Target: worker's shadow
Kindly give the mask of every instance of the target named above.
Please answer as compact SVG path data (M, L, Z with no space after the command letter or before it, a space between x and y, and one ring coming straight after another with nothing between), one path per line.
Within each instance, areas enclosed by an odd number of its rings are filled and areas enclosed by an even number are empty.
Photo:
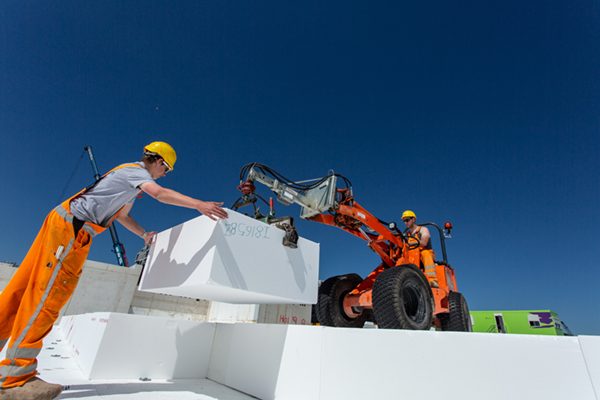
M307 284L306 279L308 275L308 271L307 270L308 264L305 263L304 257L299 244L299 248L293 249L286 247L285 250L287 256L290 261L290 267L292 270L296 284L301 293L304 293ZM301 268L302 265L305 268Z
M173 256L173 252L180 238L183 227L183 224L172 228L170 232L167 246L153 257L152 268L147 270L143 285L145 289L161 288L168 287L176 287L180 286L184 283L194 274L204 258L219 244L217 254L223 261L225 271L232 287L247 290L247 286L237 262L230 247L226 241L219 240L221 228L219 223L217 223L208 239L187 263L178 263ZM202 275L202 272L198 273L200 281L204 280L206 283L210 278L207 270L206 275Z

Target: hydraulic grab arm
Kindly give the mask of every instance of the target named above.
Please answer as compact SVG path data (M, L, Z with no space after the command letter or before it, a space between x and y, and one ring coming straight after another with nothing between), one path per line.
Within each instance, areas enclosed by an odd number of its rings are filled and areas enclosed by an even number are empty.
M244 194L234 205L234 210L250 204L255 205L255 217L264 220L269 223L274 216L272 202L270 218L260 214L256 206L255 182L259 182L271 189L277 196L278 201L286 205L296 203L302 207L300 217L309 220L337 227L368 242L368 246L381 257L386 266L391 267L395 266L405 244L404 236L395 228L395 223L389 224L384 222L375 217L354 201L352 187L349 180L339 174L332 174L318 180L310 186L291 181L265 165L255 163L244 166L241 173L239 190ZM345 189L337 189L337 181L339 177L347 184Z

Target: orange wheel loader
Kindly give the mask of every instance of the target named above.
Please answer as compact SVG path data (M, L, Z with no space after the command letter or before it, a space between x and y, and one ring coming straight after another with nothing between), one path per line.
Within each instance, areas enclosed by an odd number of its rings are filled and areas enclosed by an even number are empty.
M309 220L337 227L366 241L369 248L380 256L382 262L364 280L356 273L332 277L324 281L319 288L316 316L321 325L340 327L362 327L367 320L375 322L380 329L396 329L429 330L434 326L443 330L454 331L471 331L471 320L466 300L457 290L454 270L447 261L444 238L449 237L452 226L446 222L444 230L432 222L418 225L436 227L440 235L443 259L434 261L438 287L432 287L425 275L418 238L400 233L395 223L387 223L375 217L355 201L350 181L341 175L333 173L310 184L290 181L266 165L254 163L245 165L241 170L239 191L243 194L232 207L233 211L248 205L254 205L254 218L286 230L284 245L295 248L298 236L291 217L275 218L272 198L269 203L256 193L255 182L259 182L270 188L277 196L278 201L286 205L297 203L302 207L300 217ZM258 197L270 206L270 213L264 216L256 205ZM337 188L338 179L343 180L347 186L341 190Z

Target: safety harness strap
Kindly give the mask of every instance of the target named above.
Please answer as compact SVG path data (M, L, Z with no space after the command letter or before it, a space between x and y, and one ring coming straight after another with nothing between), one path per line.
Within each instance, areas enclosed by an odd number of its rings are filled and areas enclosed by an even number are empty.
M54 211L67 222L73 224L75 219L66 209L63 205L64 203L54 208ZM92 224L85 222L81 228L88 233L89 233L92 238L98 234L99 232L91 226Z
M86 221L81 227L77 224L85 221L79 221L70 214L70 202L75 198L81 195L94 186L102 179L111 173L121 168L132 167L143 168L140 164L130 163L118 166L109 171L93 184L68 199L55 208L55 211L67 222L74 225L75 235L79 229L82 229L90 234L92 238L96 235L104 231L113 221L120 212L122 208L112 217L110 222L107 227L100 226Z

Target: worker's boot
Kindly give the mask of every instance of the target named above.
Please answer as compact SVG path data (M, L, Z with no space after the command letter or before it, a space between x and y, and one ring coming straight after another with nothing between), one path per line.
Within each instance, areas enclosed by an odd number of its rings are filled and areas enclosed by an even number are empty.
M36 377L34 377L21 386L9 388L0 388L0 400L50 400L54 399L60 395L63 389L61 385L48 383Z
M432 288L439 288L439 286L435 269L433 266L425 266L425 274Z

